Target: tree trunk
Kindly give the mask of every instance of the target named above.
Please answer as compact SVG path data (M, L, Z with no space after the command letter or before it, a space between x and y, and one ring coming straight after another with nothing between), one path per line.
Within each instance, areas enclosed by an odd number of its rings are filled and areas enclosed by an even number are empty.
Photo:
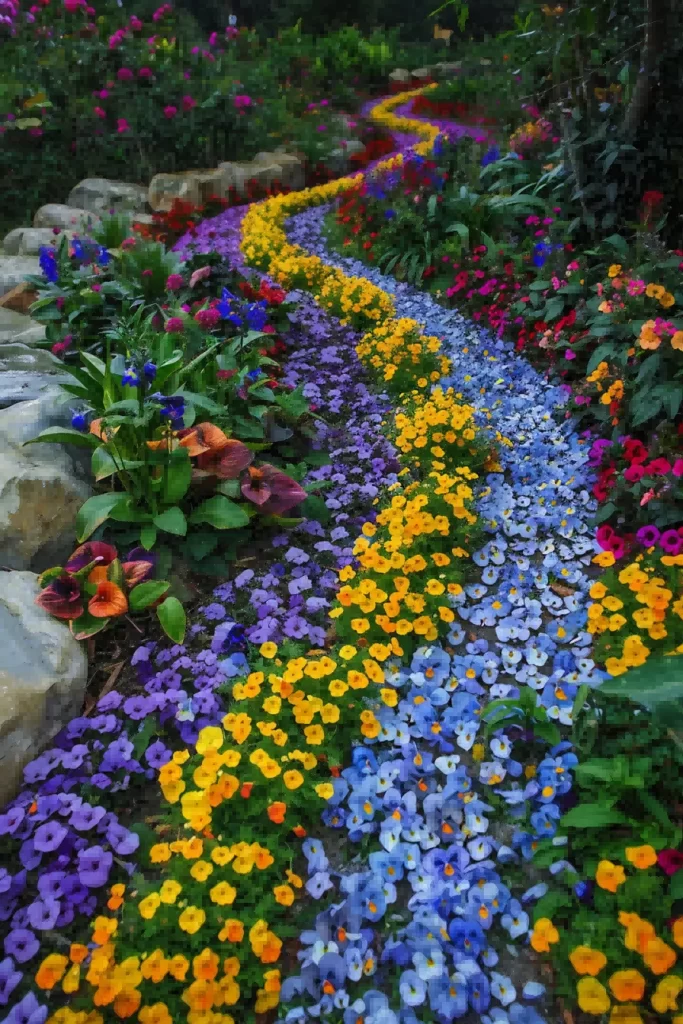
M631 100L625 116L623 129L627 136L632 137L642 125L649 109L658 62L665 47L668 6L667 0L647 0L645 38L639 73Z

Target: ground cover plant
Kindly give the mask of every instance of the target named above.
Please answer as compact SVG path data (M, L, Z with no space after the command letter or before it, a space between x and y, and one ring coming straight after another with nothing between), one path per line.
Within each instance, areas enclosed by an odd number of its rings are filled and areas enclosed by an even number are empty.
M76 719L57 747L27 769L27 788L1 821L11 859L19 855L25 874L11 877L2 906L15 938L4 964L11 1020L189 1019L190 1023L270 1018L394 1024L447 1020L474 1013L489 1021L537 1024L568 1009L619 1022L677 1016L680 841L675 657L680 631L676 497L678 434L657 374L674 365L665 344L677 334L655 312L676 306L674 262L646 237L584 249L570 202L554 210L547 153L554 129L539 113L512 136L506 158L489 143L454 153L438 127L404 116L411 94L377 104L373 116L418 150L397 155L380 172L404 177L393 196L359 196L379 216L408 187L426 210L442 196L439 160L467 179L452 193L457 257L449 286L407 268L398 282L368 259L372 246L330 252L322 232L329 202L363 184L353 177L223 214L180 240L191 269L205 309L225 255L254 265L292 300L281 377L313 405L312 450L329 449L333 462L309 468L301 484L318 483L305 518L272 537L281 561L254 564L220 586L181 646L144 645L134 656L145 696L106 695L92 724ZM136 784L157 775L161 790L147 828L118 825ZM101 841L95 851L76 837L82 819L60 788L81 786L95 769L98 791L83 812ZM61 906L77 882L57 877L74 850L81 885L72 922ZM434 299L451 286L471 304L473 323ZM114 862L122 873L98 904L89 896ZM611 370L627 336L638 339L615 380ZM539 981L538 956L553 964L551 993ZM36 823L69 813L67 824L32 833ZM61 921L63 954L53 951L52 916ZM544 208L519 214L531 190ZM657 204L651 196L642 215L647 228ZM498 262L505 289L486 278ZM579 434L571 411L586 407ZM237 805L243 828L229 836ZM34 961L24 980L14 964ZM340 322L329 345L329 316ZM651 501L653 521L638 519Z

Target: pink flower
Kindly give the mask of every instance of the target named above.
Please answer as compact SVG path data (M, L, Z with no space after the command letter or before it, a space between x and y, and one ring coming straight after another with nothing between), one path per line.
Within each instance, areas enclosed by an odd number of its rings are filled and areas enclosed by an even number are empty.
M637 483L645 475L645 471L642 465L638 464L633 464L624 471L624 479L630 483Z
M136 16L132 15L129 21L130 28L135 31L139 31L143 29L143 24L141 20Z
M642 507L648 503L651 499L655 497L655 492L653 489L649 489L643 496L640 502L640 506Z
M130 126L125 118L118 118L117 121L117 133L123 133L130 130Z
M171 119L175 117L178 112L177 108L173 105L167 105L163 111L164 115L167 119Z
M657 863L668 876L672 876L683 867L683 853L674 849L668 848L660 851L657 856Z
M568 360L572 360L576 358L576 353L570 349L565 350L565 359Z
M208 42L212 46L216 45L218 37L218 33L214 31L210 34Z
M202 327L210 330L216 326L220 319L220 313L215 309L204 309L197 312L194 317L194 320Z
M184 324L182 318L178 317L171 317L166 322L164 328L166 333L182 333L184 329Z
M131 236L125 239L121 243L121 249L128 250L134 248L137 243L137 239Z
M325 131L327 130L327 126L322 124L321 124L317 126L316 130L320 132Z
M167 290L175 291L183 287L183 279L182 275L178 274L172 274L167 277L166 286Z
M64 7L67 12L72 13L76 13L80 6L85 6L85 0L64 0Z
M683 459L678 458L674 463L672 472L675 477L680 478L683 474Z
M106 117L106 113L101 107L97 106L96 106L93 111L96 116L100 118L104 118Z
M184 95L182 98L182 107L184 111L188 111L192 109L197 105L197 101L193 97L189 95Z
M138 71L138 76L142 78L151 78L153 74L152 70L148 67L141 67Z
M118 70L117 74L117 78L122 81L127 81L132 80L134 76L132 70L126 67L123 67Z
M94 292L100 292L102 287L99 283L95 283L91 285L91 290Z
M548 217L543 219L542 223L545 225L549 225L553 223L554 222L554 218Z
M151 269L147 268L147 269L142 270L141 275L143 277L149 277L153 275L153 271Z
M533 225L539 225L540 221L539 217L535 215L529 215L524 223L528 226Z
M185 303L181 305L181 309L185 312L187 313L191 312L191 307L187 304Z
M252 102L251 97L245 94L239 94L234 96L233 101L234 106L239 109L244 108L251 106Z
M98 94L99 98L103 100L107 98L110 94L108 90L106 89L102 89Z
M200 268L199 268L192 273L189 284L192 289L196 284L208 278L211 274L212 270L211 266L205 266Z

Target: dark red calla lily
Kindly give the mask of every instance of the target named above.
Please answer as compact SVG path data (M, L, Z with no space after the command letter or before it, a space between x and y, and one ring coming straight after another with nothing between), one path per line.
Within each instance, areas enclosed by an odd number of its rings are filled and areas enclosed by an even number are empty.
M128 553L122 567L126 584L129 589L152 578L156 567L157 555L139 546Z
M286 474L269 464L265 464L255 469L249 466L246 476L242 479L241 492L244 497L258 505L262 513L272 515L283 515L292 508L303 501L307 496L305 490L294 480Z
M57 618L64 620L71 620L79 618L84 613L84 605L79 582L69 575L65 573L46 586L35 599L35 603Z
M197 459L197 469L194 474L197 477L215 476L222 480L233 480L238 478L240 473L251 464L256 454L243 443L235 439L228 439L226 444L219 449L214 449L199 455Z
M99 566L107 566L117 558L117 551L114 546L100 541L89 541L77 548L70 557L65 567L66 571L72 573L77 572L93 561L97 561Z
M657 863L668 876L672 876L683 867L683 853L671 848L660 850L657 856Z

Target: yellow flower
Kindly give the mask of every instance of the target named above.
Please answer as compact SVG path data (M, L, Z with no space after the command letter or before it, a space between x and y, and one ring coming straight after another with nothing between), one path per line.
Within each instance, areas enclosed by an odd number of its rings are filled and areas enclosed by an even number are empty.
M608 276L611 278L617 277L622 271L622 266L618 264L614 264L609 267L608 272Z
M188 906L180 915L178 921L178 926L184 931L191 935L195 934L202 926L205 922L206 918L206 914L202 909L192 906Z
M670 975L661 979L658 984L656 989L651 998L651 1002L653 1007L658 1013L663 1014L669 1011L676 1011L678 1008L677 1001L683 987L683 979L674 975Z
M196 744L197 753L201 755L205 754L209 750L220 750L223 743L224 737L223 731L217 726L206 726L199 732Z
M161 902L159 894L155 892L142 899L138 905L138 909L141 916L146 920L153 918Z
M259 653L266 659L271 659L276 656L278 649L276 644L270 641L262 643L259 649Z
M586 975L597 976L607 963L607 957L600 951L587 946L578 946L573 949L569 956L569 959L576 972L581 975Z
M334 786L330 783L321 783L316 786L315 789L316 794L323 799L328 800L334 795Z
M171 879L166 879L162 885L159 894L160 902L167 904L174 904L178 896L182 890L182 886L175 880Z
M641 973L634 969L628 969L615 972L609 979L609 987L615 998L622 1002L638 1002L642 999L645 989L645 979Z
M595 876L598 886L613 893L616 893L618 886L624 883L626 879L623 867L615 864L607 860L601 860L598 865Z
M212 873L214 869L212 864L206 861L198 860L192 867L190 871L191 876L197 881L204 882Z
M294 893L292 887L284 884L274 888L273 891L277 903L283 906L290 906L294 901Z
M299 788L304 783L304 778L300 771L293 769L295 770L290 770L284 773L283 777L283 781L287 789L292 790Z
M648 868L657 863L657 855L653 847L649 845L644 845L636 847L630 847L626 848L625 853L627 860L637 868L642 870Z
M600 1016L608 1011L610 1007L610 1000L607 992L603 985L594 978L586 977L580 980L577 984L577 999L580 1009L589 1014L595 1016Z
M232 905L237 895L237 890L233 886L223 880L209 890L209 896L212 902L220 906Z

